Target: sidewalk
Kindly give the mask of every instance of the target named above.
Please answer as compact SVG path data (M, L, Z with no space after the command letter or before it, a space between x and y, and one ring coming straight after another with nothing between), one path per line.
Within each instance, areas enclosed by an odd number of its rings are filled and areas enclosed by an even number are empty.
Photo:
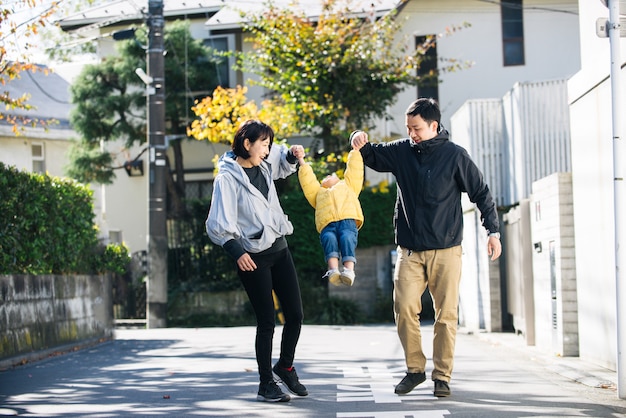
M481 340L494 345L518 351L518 355L525 356L531 361L537 362L542 365L549 371L557 374L589 387L607 389L616 392L618 378L616 372L588 362L584 361L577 357L560 357L542 352L534 347L527 346L522 337L511 333L481 333L477 335ZM461 328L458 332L464 332Z
M583 417L626 417L626 401L618 399L615 387L616 373L584 363L580 359L552 358L538 354L513 334L469 333L461 329L458 334L451 398L435 398L430 378L406 396L395 395L392 390L405 373L403 354L393 325L357 326L316 326L304 325L295 364L301 379L311 393L306 397L294 397L290 403L273 404L256 401L258 378L253 350L255 327L181 329L117 330L115 341L0 372L0 415L63 417L128 417L151 416L184 417L248 417L333 418L504 417L554 416ZM424 326L423 339L428 359L427 376L432 369L431 355L432 326ZM278 356L281 328L277 326L274 344L274 360Z

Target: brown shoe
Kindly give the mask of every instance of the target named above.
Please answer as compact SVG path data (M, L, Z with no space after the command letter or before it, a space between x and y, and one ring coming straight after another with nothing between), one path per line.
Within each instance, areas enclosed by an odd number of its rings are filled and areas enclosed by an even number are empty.
M395 388L395 394L406 394L410 392L417 386L422 383L426 380L425 372L417 373L411 373L407 372L405 376L401 381Z
M434 383L434 396L439 397L446 397L450 396L451 393L448 382L447 382L440 380L435 380Z

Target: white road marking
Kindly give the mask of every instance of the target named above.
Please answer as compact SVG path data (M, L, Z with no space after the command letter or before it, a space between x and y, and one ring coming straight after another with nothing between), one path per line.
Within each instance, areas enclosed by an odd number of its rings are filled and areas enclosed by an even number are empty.
M421 411L388 411L366 412L357 412L337 413L336 417L339 418L441 418L451 413L447 410L425 410Z

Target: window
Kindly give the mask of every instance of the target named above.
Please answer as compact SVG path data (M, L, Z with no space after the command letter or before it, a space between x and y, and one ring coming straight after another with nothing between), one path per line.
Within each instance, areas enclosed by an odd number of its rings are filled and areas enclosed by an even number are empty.
M46 170L45 165L44 143L31 143L32 172L37 173L44 174Z
M109 230L109 242L112 243L116 243L120 244L123 243L122 235L122 231L120 230Z
M214 57L218 59L217 68L218 85L227 88L233 87L235 79L235 76L232 67L234 62L232 58L220 57ZM215 36L204 40L205 46L209 47L216 51L225 52L234 50L234 35L223 35L221 36Z
M501 0L501 17L503 48L503 66L525 65L524 44L523 17L523 9L522 0Z
M417 75L422 78L418 84L417 97L429 97L439 101L438 92L437 62L438 58L437 51L437 45L435 41L427 51L417 71ZM427 41L427 36L416 36L416 47L418 47Z

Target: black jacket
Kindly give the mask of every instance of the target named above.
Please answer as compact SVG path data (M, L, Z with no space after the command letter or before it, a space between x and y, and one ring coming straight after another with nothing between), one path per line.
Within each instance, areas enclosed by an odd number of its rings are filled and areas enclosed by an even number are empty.
M449 141L448 133L444 131L436 137L417 144L409 138L378 144L367 143L361 150L365 165L379 172L390 172L394 174L397 184L397 197L394 218L395 236L396 244L406 248L419 251L449 248L461 244L463 236L463 215L461 203L461 193L466 192L472 202L476 204L480 212L484 227L490 232L499 232L499 221L494 201L480 171L463 148Z

